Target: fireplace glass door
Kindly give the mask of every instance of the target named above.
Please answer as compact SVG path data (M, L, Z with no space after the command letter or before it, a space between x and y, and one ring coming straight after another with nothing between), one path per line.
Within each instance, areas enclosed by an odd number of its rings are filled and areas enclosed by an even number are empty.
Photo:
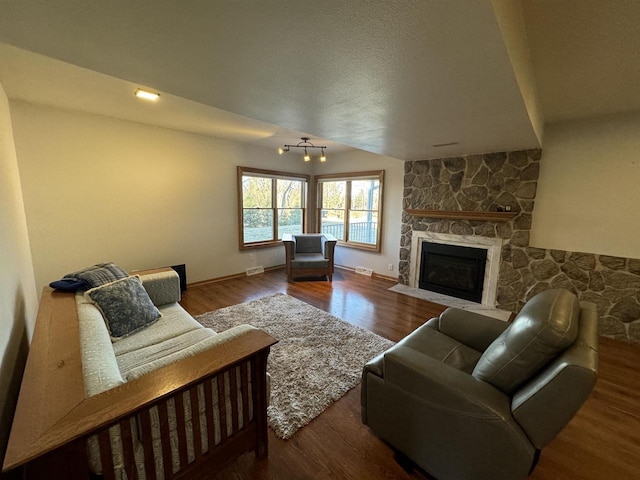
M482 297L487 254L487 250L483 249L435 243L424 241L422 245L422 250L420 266L419 288L468 300L478 303L482 303Z

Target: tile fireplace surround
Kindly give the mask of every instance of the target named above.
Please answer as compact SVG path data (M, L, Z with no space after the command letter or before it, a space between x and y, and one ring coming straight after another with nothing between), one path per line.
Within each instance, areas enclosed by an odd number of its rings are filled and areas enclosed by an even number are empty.
M491 267L485 281L482 304L518 313L527 300L537 293L550 288L565 288L577 294L581 300L590 301L597 305L600 316L600 334L640 343L640 260L587 253L535 248L528 245L539 171L540 149L450 158L405 162L402 226L399 271L399 281L406 286L417 286L418 265L421 242L426 239L440 243L448 241L465 246L487 246ZM503 221L453 218L431 218L407 212L407 210L436 210L476 212L493 212L508 205L516 215Z
M493 238L469 235L454 235L420 231L416 231L412 237L409 284L410 287L419 288L420 265L420 260L422 256L422 241L483 249L487 250L487 260L483 285L482 304L492 307L496 305L496 297L502 240L498 238Z

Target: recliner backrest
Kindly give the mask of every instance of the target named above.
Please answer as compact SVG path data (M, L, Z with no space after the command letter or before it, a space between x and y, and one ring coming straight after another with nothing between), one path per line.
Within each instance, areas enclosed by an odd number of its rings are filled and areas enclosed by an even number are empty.
M528 301L509 327L487 348L474 368L472 375L481 380L488 382L509 395L513 394L517 388L530 379L565 349L574 343L577 337L580 308L578 298L570 292L560 289L541 292Z
M512 399L511 409L514 417L536 448L541 449L547 444L565 427L588 398L595 385L598 371L598 313L595 305L584 301L580 306L579 331L575 342L553 360L536 375L516 391Z

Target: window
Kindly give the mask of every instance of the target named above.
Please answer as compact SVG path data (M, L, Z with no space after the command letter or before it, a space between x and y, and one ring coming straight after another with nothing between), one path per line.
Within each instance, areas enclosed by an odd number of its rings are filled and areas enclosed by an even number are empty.
M242 167L238 167L238 191L240 222L240 248L244 249L276 245L285 233L303 233L306 216L306 199L309 179L307 175L294 174Z
M382 209L382 192L384 171L375 171L332 175L324 175L315 177L318 207L317 224L320 232L334 235L341 245L380 252L380 240Z

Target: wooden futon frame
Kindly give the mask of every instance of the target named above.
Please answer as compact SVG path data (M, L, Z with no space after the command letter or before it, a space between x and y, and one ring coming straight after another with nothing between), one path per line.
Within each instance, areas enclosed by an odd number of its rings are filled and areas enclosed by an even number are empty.
M43 292L3 466L3 473L19 471L21 479L90 479L87 452L87 438L97 433L104 479L115 478L108 428L120 424L124 459L124 470L129 480L138 478L133 452L136 432L132 432L130 418L136 417L140 431L138 435L143 445L146 479L156 479L151 444L150 408L156 406L159 413L162 444L163 474L165 479L201 478L219 469L244 452L255 451L257 458L267 455L267 417L266 361L270 348L277 341L265 332L257 330L216 347L159 369L95 396L87 397L84 388L77 312L74 294L55 291L47 286ZM195 461L188 462L185 428L185 401L175 401L180 469L175 473L172 469L167 400L182 398L186 391L190 398ZM224 372L231 372L231 400L226 400L223 393L217 397L222 412L231 404L233 426L227 425L227 415L213 415L211 379L217 379L218 392L223 392ZM243 428L238 427L239 408L236 394L237 368L244 392L250 377L253 417L250 421L247 395L240 402ZM200 426L198 384L204 387L206 425ZM206 426L208 451L203 454L201 434ZM215 426L222 433L217 446L214 441Z

